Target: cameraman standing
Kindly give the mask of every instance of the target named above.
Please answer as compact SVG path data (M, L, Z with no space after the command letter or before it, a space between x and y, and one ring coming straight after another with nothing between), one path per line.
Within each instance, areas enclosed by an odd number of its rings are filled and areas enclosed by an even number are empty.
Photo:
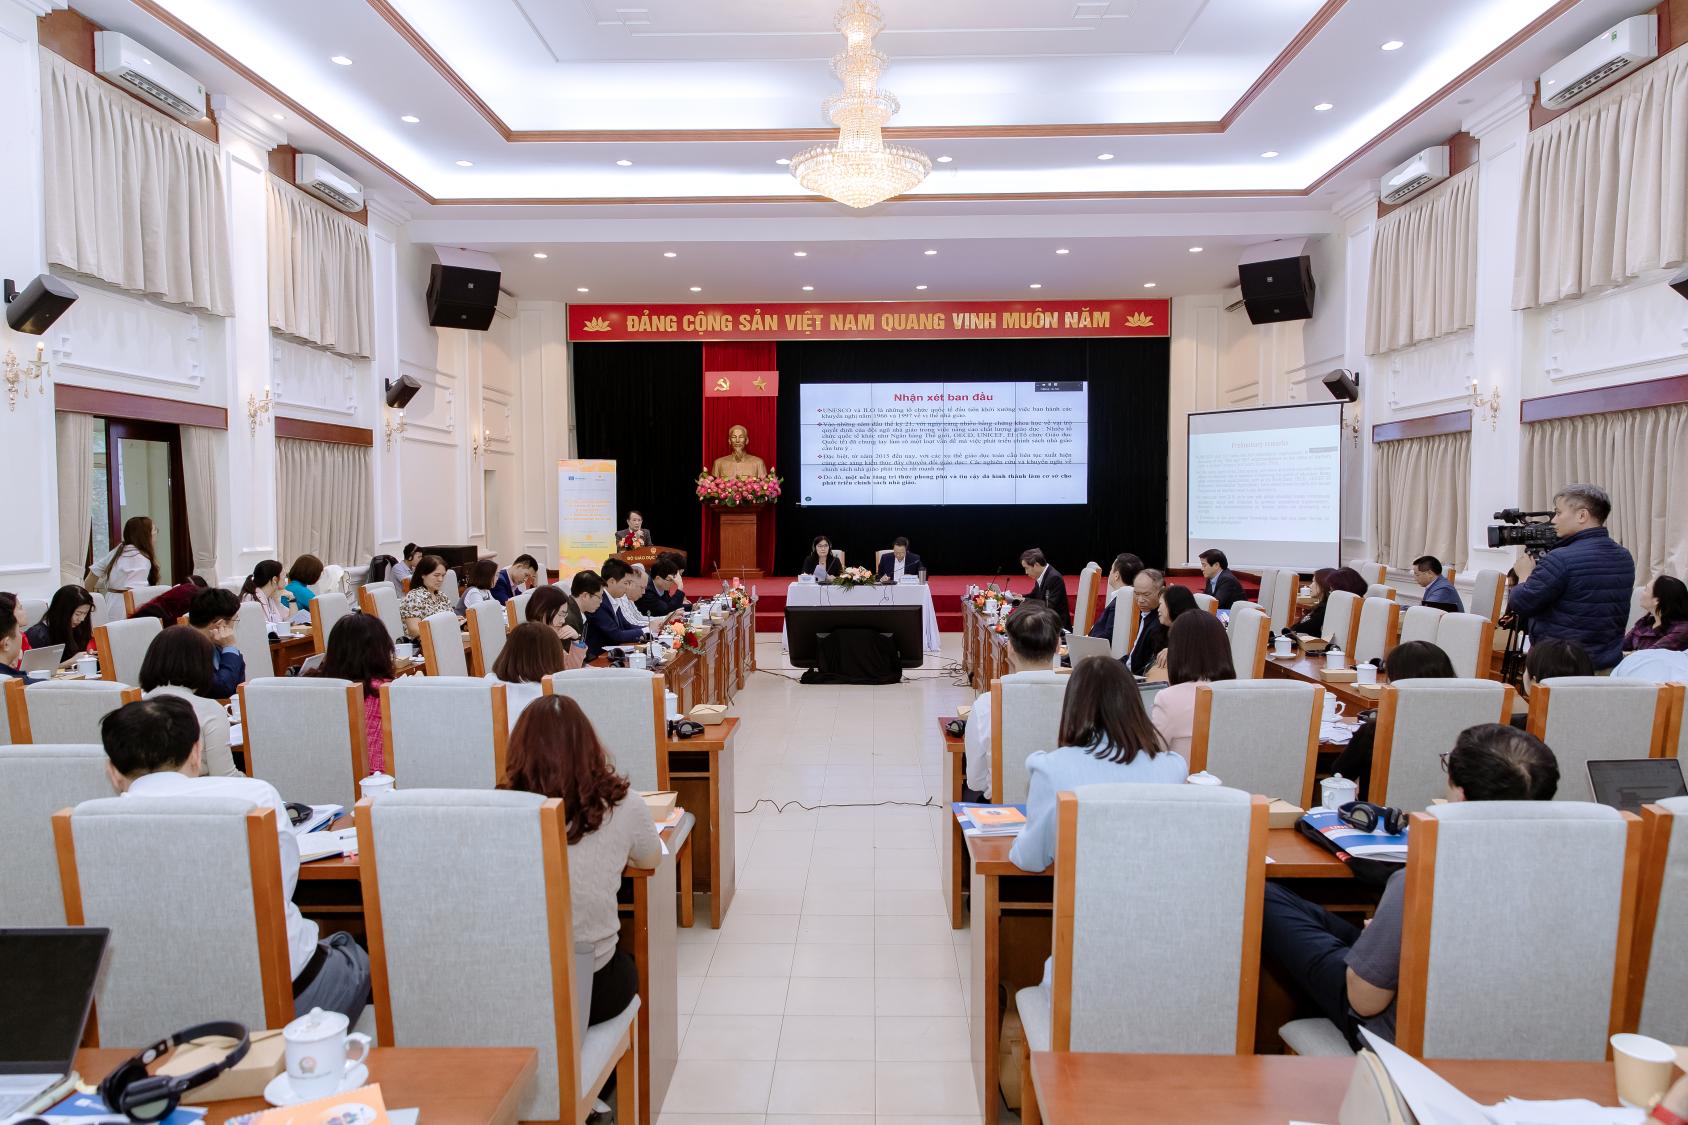
M1554 498L1553 528L1559 537L1557 545L1538 561L1527 554L1517 560L1514 568L1520 580L1507 601L1508 612L1526 620L1530 640L1560 639L1576 642L1587 651L1596 670L1611 670L1621 660L1621 644L1635 580L1635 563L1629 551L1613 540L1604 526L1612 507L1605 490L1590 484L1568 484Z

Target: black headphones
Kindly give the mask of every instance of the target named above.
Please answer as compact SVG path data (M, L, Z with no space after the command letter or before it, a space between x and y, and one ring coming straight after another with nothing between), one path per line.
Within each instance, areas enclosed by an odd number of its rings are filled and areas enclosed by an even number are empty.
M213 1021L181 1030L147 1048L121 1064L101 1081L98 1094L112 1112L122 1114L136 1122L156 1122L168 1117L177 1107L182 1095L211 1081L236 1065L248 1052L250 1041L246 1026L230 1021ZM147 1067L176 1047L208 1036L221 1036L238 1041L224 1058L186 1075L149 1075Z
M1343 823L1362 832L1381 832L1387 835L1399 835L1405 831L1407 823L1407 814L1400 809L1364 801L1354 801L1340 806L1338 816Z
M949 719L945 724L946 733L953 737L964 737L966 728L966 720L963 718Z
M684 740L703 734L705 729L703 725L687 719L668 720L668 737Z

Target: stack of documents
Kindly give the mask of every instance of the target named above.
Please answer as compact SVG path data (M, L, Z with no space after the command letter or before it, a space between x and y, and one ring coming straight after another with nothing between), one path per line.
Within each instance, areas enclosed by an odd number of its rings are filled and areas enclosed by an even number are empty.
M962 803L958 802L953 805L954 812L965 836L1017 836L1026 825L1025 808L1022 804L1002 806Z

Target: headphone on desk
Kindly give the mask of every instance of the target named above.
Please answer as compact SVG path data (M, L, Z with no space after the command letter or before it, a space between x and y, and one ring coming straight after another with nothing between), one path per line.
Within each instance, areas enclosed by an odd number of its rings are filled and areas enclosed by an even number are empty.
M183 1094L208 1083L240 1062L250 1047L247 1027L233 1021L212 1021L179 1031L145 1049L121 1064L101 1081L98 1092L108 1108L136 1122L156 1122L168 1117L177 1107ZM238 1041L224 1058L185 1075L150 1075L147 1066L179 1046L208 1036L221 1036Z
M1387 835L1398 835L1405 831L1407 823L1407 814L1399 808L1384 806L1365 801L1355 801L1339 806L1338 815L1341 822L1362 832L1381 832Z

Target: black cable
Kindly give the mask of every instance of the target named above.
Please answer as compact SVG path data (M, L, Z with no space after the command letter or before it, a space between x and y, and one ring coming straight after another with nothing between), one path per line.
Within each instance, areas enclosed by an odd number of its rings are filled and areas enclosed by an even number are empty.
M795 805L807 811L816 811L823 808L876 807L894 806L924 808L930 807L941 808L948 802L941 802L934 798L929 798L922 802L891 800L872 802L844 802L809 805L795 799L782 802L769 798L760 798L755 800L750 808L745 810L734 810L735 814L747 814L755 811L758 806L765 804L772 806L778 814L782 814L786 808Z

